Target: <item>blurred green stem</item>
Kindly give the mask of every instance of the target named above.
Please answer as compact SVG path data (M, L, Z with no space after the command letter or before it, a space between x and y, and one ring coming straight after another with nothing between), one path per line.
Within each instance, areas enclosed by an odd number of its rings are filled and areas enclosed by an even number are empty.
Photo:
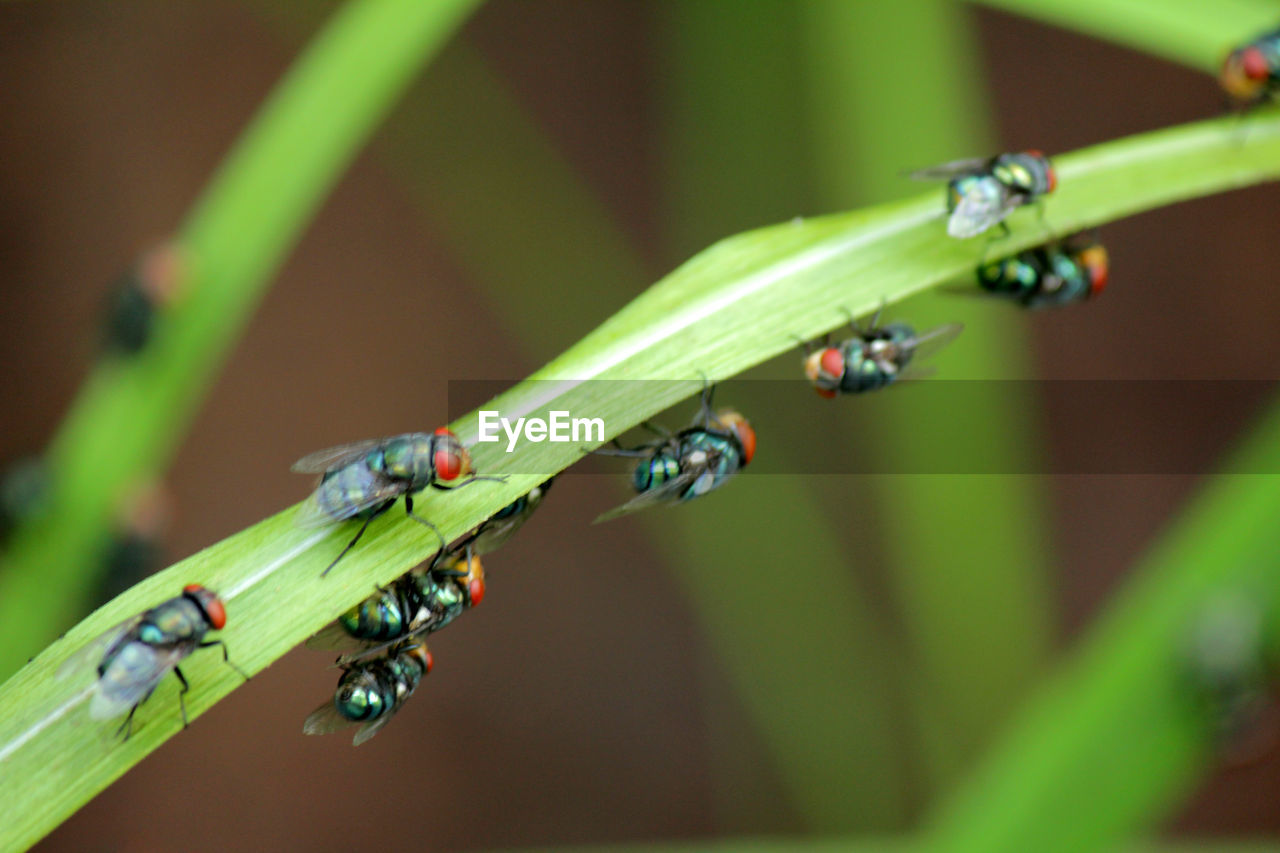
M875 495L893 584L914 658L913 710L919 727L924 774L931 792L946 787L996 729L1046 659L1053 631L1043 503L1036 479L1012 476L894 476L862 479ZM893 3L850 3L839 0L812 0L804 5L811 68L808 79L816 184L824 209L896 199L919 188L902 175L911 168L992 151L989 111L983 97L976 48L965 10L952 0L899 0ZM933 447L967 446L1008 470L1025 470L1035 453L1034 402L1023 399L1012 383L986 382L981 405L939 421L927 402L906 393L884 401L894 412L856 422L850 406L846 433L865 435L863 451L893 459L900 470L924 470L918 460L933 456ZM1023 317L992 303L913 299L908 317L919 330L954 318L957 307L967 308L965 338L946 353L945 378L1027 376L1029 347ZM981 508L983 536L972 536L975 508ZM885 81L886 69L893 69L894 86Z
M353 0L332 19L282 80L215 175L175 240L185 264L179 300L159 324L149 346L134 358L109 361L93 371L47 451L52 483L48 511L15 534L0 576L0 677L12 672L81 611L93 589L94 554L107 533L119 500L139 483L153 479L166 468L213 377L251 315L268 282L327 193L400 92L479 0Z
M696 510L664 521L654 543L683 565L680 575L706 627L713 646L768 745L792 808L816 831L901 828L906 819L904 727L898 722L901 686L893 640L851 568L856 558L837 527L812 479L782 475L746 480L718 501L717 515ZM668 252L676 258L724 233L806 211L807 165L801 71L800 6L787 0L746 3L723 1L660 5L658 49L663 130L663 218ZM769 411L778 404L771 388L747 382L732 387L732 403L746 413ZM722 809L760 809L755 803L740 806L734 798L747 787L725 771L733 759L722 759L718 790ZM778 471L799 470L793 460L808 449L773 442L765 450ZM804 582L783 596L781 580L795 568L802 567ZM842 500L839 526L860 528L847 500ZM721 755L739 750L738 744L718 737L713 727L713 744ZM734 535L708 535L719 519L732 519ZM777 821L776 817L742 814L734 823Z
M704 375L732 376L795 346L792 336L815 337L844 322L840 307L869 311L970 272L978 246L944 236L937 193L931 192L914 199L816 219L795 220L720 241L679 267L536 373L486 405L510 417L546 417L550 409L589 413L604 420L606 440L698 391ZM436 537L398 512L378 518L338 571L320 576L350 529L299 529L293 507L217 543L137 585L96 611L0 687L0 785L8 808L0 829L0 850L31 843L180 729L172 682L161 686L129 742L118 744L81 716L93 682L92 668L79 670L79 680L61 681L53 676L68 656L100 634L196 580L222 592L233 618L221 635L236 649L237 664L257 673L343 611L434 553ZM1249 135L1242 141L1234 118L1202 122L1111 142L1057 158L1063 184L1048 203L1054 223L1082 227L1178 200L1280 177L1280 114L1251 117ZM1034 835L1038 812L1022 810L1027 801L1052 792L1055 771L1076 756L1057 753L1063 745L1095 763L1093 777L1064 781L1071 832L1086 832L1081 815L1096 809L1107 831L1132 818L1131 807L1165 784L1160 761L1117 774L1114 759L1134 745L1113 739L1102 749L1076 738L1094 733L1098 708L1086 707L1032 756L1029 796L996 785L996 837ZM510 473L508 481L416 497L415 508L454 539L586 452L577 442L527 442L509 453L487 442L472 447L476 468L490 474ZM1230 537L1220 557L1230 569L1244 555L1267 567L1269 538L1253 534L1250 554L1238 554L1240 523L1270 522L1280 496L1271 476L1229 481L1255 504L1235 517L1210 518L1196 529ZM215 655L195 655L183 665L193 686L185 702L191 720L242 683ZM1122 669L1105 673L1103 711L1128 700L1129 648L1124 647ZM1005 246L1013 253L1042 238L1024 212L1014 214ZM1131 733L1141 762L1170 730L1160 726ZM794 582L800 574L773 572L787 583L774 604L791 605L796 588L818 598L828 592ZM990 836L980 812L976 828L961 807L954 834ZM452 424L465 443L476 441L476 411ZM1142 680L1161 677L1142 672L1135 693L1141 713L1153 710ZM1131 774L1134 792L1115 792L1100 783ZM719 580L726 588L739 585L738 565L724 565ZM702 512L740 489L732 488L683 511ZM1185 590L1176 585L1160 601L1183 603ZM1149 666L1147 637L1139 645L1139 666ZM1280 470L1280 459L1264 458L1270 468L1247 467L1240 470ZM766 524L750 533L777 542ZM1188 574L1201 581L1206 570L1195 565ZM1170 709L1154 706L1158 725ZM828 751L847 761L840 743ZM1189 768L1177 766L1179 785ZM1177 728L1174 742L1190 737ZM1135 624L1151 624L1140 611Z
M1272 633L1280 620L1280 568L1275 555L1275 520L1280 511L1280 410L1279 403L1268 412L1243 448L1205 489L1140 564L1133 577L1109 605L1063 670L1042 690L961 791L934 817L927 839L931 851L1097 850L1151 828L1189 793L1197 778L1213 760L1214 722L1199 706L1207 700L1193 691L1188 655L1191 629L1207 604L1223 596L1240 596L1259 605Z
M1238 45L1276 27L1280 11L1272 0L1093 0L979 0L982 4L1078 31L1193 67L1216 72L1227 52Z

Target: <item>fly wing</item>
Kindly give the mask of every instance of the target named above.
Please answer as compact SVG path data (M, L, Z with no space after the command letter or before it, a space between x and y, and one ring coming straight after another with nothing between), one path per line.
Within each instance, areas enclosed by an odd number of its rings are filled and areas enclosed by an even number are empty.
M962 197L949 218L948 225L948 234L955 238L968 238L976 235L999 223L1009 215L1016 205L1011 205L1008 198L983 194L968 194Z
M302 504L295 516L295 527L317 527L331 524L357 516L366 510L395 499L406 492L403 482L393 481L369 471L371 480L358 499L351 499L341 506L338 514L333 514L318 501L319 488Z
M395 706L382 715L366 724L359 729L353 738L353 746L358 746L375 736L378 732L392 717L403 703L403 699L401 702L397 702Z
M190 650L188 645L156 646L132 640L118 650L99 679L89 710L92 719L107 719L120 715L147 698L163 676L173 668Z
M338 621L334 621L317 632L304 642L307 647L314 650L329 651L344 651L363 648L368 645L368 642L351 635Z
M297 461L291 466L291 471L299 473L325 473L331 469L343 466L364 456L374 449L401 436L366 440L349 443L328 448L308 454Z
M913 360L928 358L954 340L963 330L963 324L957 323L949 323L934 328L908 339L902 346L910 347Z
M394 714L400 703L375 719L361 725L360 721L351 720L339 714L331 699L314 710L304 721L303 732L310 735L317 735L331 733L352 725L360 725L359 729L353 738L353 745L358 746L370 739L379 731Z
M315 735L331 733L340 729L358 723L341 715L336 708L332 698L315 709L304 721L303 730L304 734Z
M705 466L693 466L682 472L659 487L643 492L621 505L597 517L593 523L599 523L629 514L657 504L675 501L684 490L694 483L704 473L709 473Z
M89 641L66 658L56 671L55 679L62 680L81 672L95 670L111 648L123 638L125 634L141 621L142 615L138 614L120 623Z
M961 159L914 171L908 174L912 179L921 180L937 180L948 179L960 175L984 171L988 165L989 160L984 158Z

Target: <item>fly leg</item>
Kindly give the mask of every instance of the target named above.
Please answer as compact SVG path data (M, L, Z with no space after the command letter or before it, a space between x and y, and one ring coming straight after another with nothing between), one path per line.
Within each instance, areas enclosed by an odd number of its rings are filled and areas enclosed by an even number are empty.
M434 524L413 512L413 502L411 494L405 494L405 500L406 514L411 518L428 527L436 534L440 542L439 551L442 552L447 548L447 544L442 534ZM473 482L475 478L474 479L467 482Z
M615 438L613 441L614 448L598 448L586 452L593 454L606 456L632 458L647 458L653 455L654 446L642 446L631 449L623 448Z
M646 420L640 423L640 426L659 437L663 439L671 439L672 433L664 427L655 424L650 421Z
M464 547L466 562L466 570L437 568L436 565L444 551L438 552L437 556L429 570L433 575L437 575L441 577L456 578L465 577L471 573L471 566L473 557L472 546L472 542L468 541ZM456 554L456 546L454 551Z
M211 640L199 643L198 648L204 648L217 646L221 648L224 662L233 668L246 682L251 678L241 668L229 660L227 645L221 640Z
M431 482L430 487L437 489L447 491L458 489L479 481L492 481L502 483L506 483L508 478L506 475L496 476L488 476L474 475L465 481L455 486L445 485L439 482Z
M344 548L339 554L326 568L321 575L323 578L343 558L360 539L372 520L387 508L391 504L388 503L367 517L354 537Z
M704 427L708 425L712 418L712 402L716 386L711 383L705 373L702 373L703 385L701 396L699 419L695 423Z
M178 695L180 706L180 710L183 722L183 729L188 728L188 720L185 708L184 694L189 691L189 685L179 667L175 666L173 672L180 682L182 686Z
M127 741L131 735L132 731L132 720L136 711L139 706L143 702L150 696L149 692L145 698L132 706L125 720L116 730L115 736L119 736L123 730L124 734L123 741Z

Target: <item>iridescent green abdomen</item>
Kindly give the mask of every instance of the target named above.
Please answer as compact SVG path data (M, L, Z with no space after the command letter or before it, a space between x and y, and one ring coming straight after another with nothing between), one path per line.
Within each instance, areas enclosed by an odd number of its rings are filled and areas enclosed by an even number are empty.
M391 639L403 635L406 631L412 612L416 608L398 592L398 583L391 588L374 594L339 617L339 622L347 633L356 638L375 641Z
M663 450L650 457L639 462L633 472L633 487L637 493L642 493L662 486L680 474L680 462L676 455L667 450Z
M980 267L977 272L977 279L981 287L989 292L1015 299L1025 307L1034 308L1064 305L1086 300L1101 287L1091 279L1090 272L1082 264L1076 254L1055 246L1033 249Z
M390 714L416 689L427 669L419 657L406 651L387 658L349 669L343 675L334 694L334 708L344 718L351 721L369 721Z

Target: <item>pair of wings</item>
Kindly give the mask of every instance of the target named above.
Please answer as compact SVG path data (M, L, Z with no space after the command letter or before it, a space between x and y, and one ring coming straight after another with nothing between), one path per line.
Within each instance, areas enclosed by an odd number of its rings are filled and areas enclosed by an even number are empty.
M361 497L343 506L343 516L336 518L318 502L318 491L313 493L302 506L295 518L295 525L299 527L316 527L332 524L336 521L354 517L364 511L395 499L405 493L404 484L369 472L374 481ZM353 442L324 449L304 456L290 467L293 472L323 475L363 459L370 452L393 441L413 435L402 434L397 436Z
M305 720L303 726L304 734L317 735L331 733L356 724L360 727L353 737L353 746L358 746L375 736L410 698L416 690L416 685L403 694L397 694L393 703L387 711L376 718L368 721L351 720L345 717L338 711L332 698L315 709Z
M317 735L331 733L352 725L359 725L360 727L353 737L353 746L358 746L375 736L378 732L394 715L409 697L407 695L395 703L393 707L375 719L365 722L350 720L340 714L331 699L314 710L304 721L303 730L305 734Z
M947 323L913 336L899 344L902 349L910 353L912 359L927 359L952 341L963 331L964 326L960 323Z
M345 629L339 620L335 620L307 639L304 645L315 650L348 652L337 659L337 666L345 667L357 661L370 658L392 647L424 636L434 631L436 621L434 612L423 620L415 619L404 634L385 640L368 640L354 636ZM433 557L429 565L433 567L442 562L444 557L457 554L471 542L473 538L464 538L463 542ZM396 584L419 569L413 569L402 578L398 578L389 589L394 589ZM472 567L468 561L468 575ZM468 560L472 558L469 553Z
M138 649L126 660L127 650L120 649L104 676L98 677L90 704L90 717L94 719L109 719L125 713L148 697L160 680L194 649L194 644L184 643L162 646L132 641ZM141 622L143 615L139 614L120 623L87 643L63 661L55 675L55 679L65 679L86 671L94 672L105 657L114 652L129 632Z
M975 236L1002 221L1019 205L1019 198L1003 192L999 199L971 194L963 196L950 216L948 223L948 232L950 236L961 239ZM912 172L910 178L922 180L949 180L959 176L985 173L990 167L990 158L970 158L957 160Z
M337 620L329 624L306 640L305 645L310 649L322 651L344 651L334 665L343 668L367 660L395 646L419 639L435 630L435 619L430 617L416 625L412 625L404 634L385 640L366 640L353 636L345 630Z

